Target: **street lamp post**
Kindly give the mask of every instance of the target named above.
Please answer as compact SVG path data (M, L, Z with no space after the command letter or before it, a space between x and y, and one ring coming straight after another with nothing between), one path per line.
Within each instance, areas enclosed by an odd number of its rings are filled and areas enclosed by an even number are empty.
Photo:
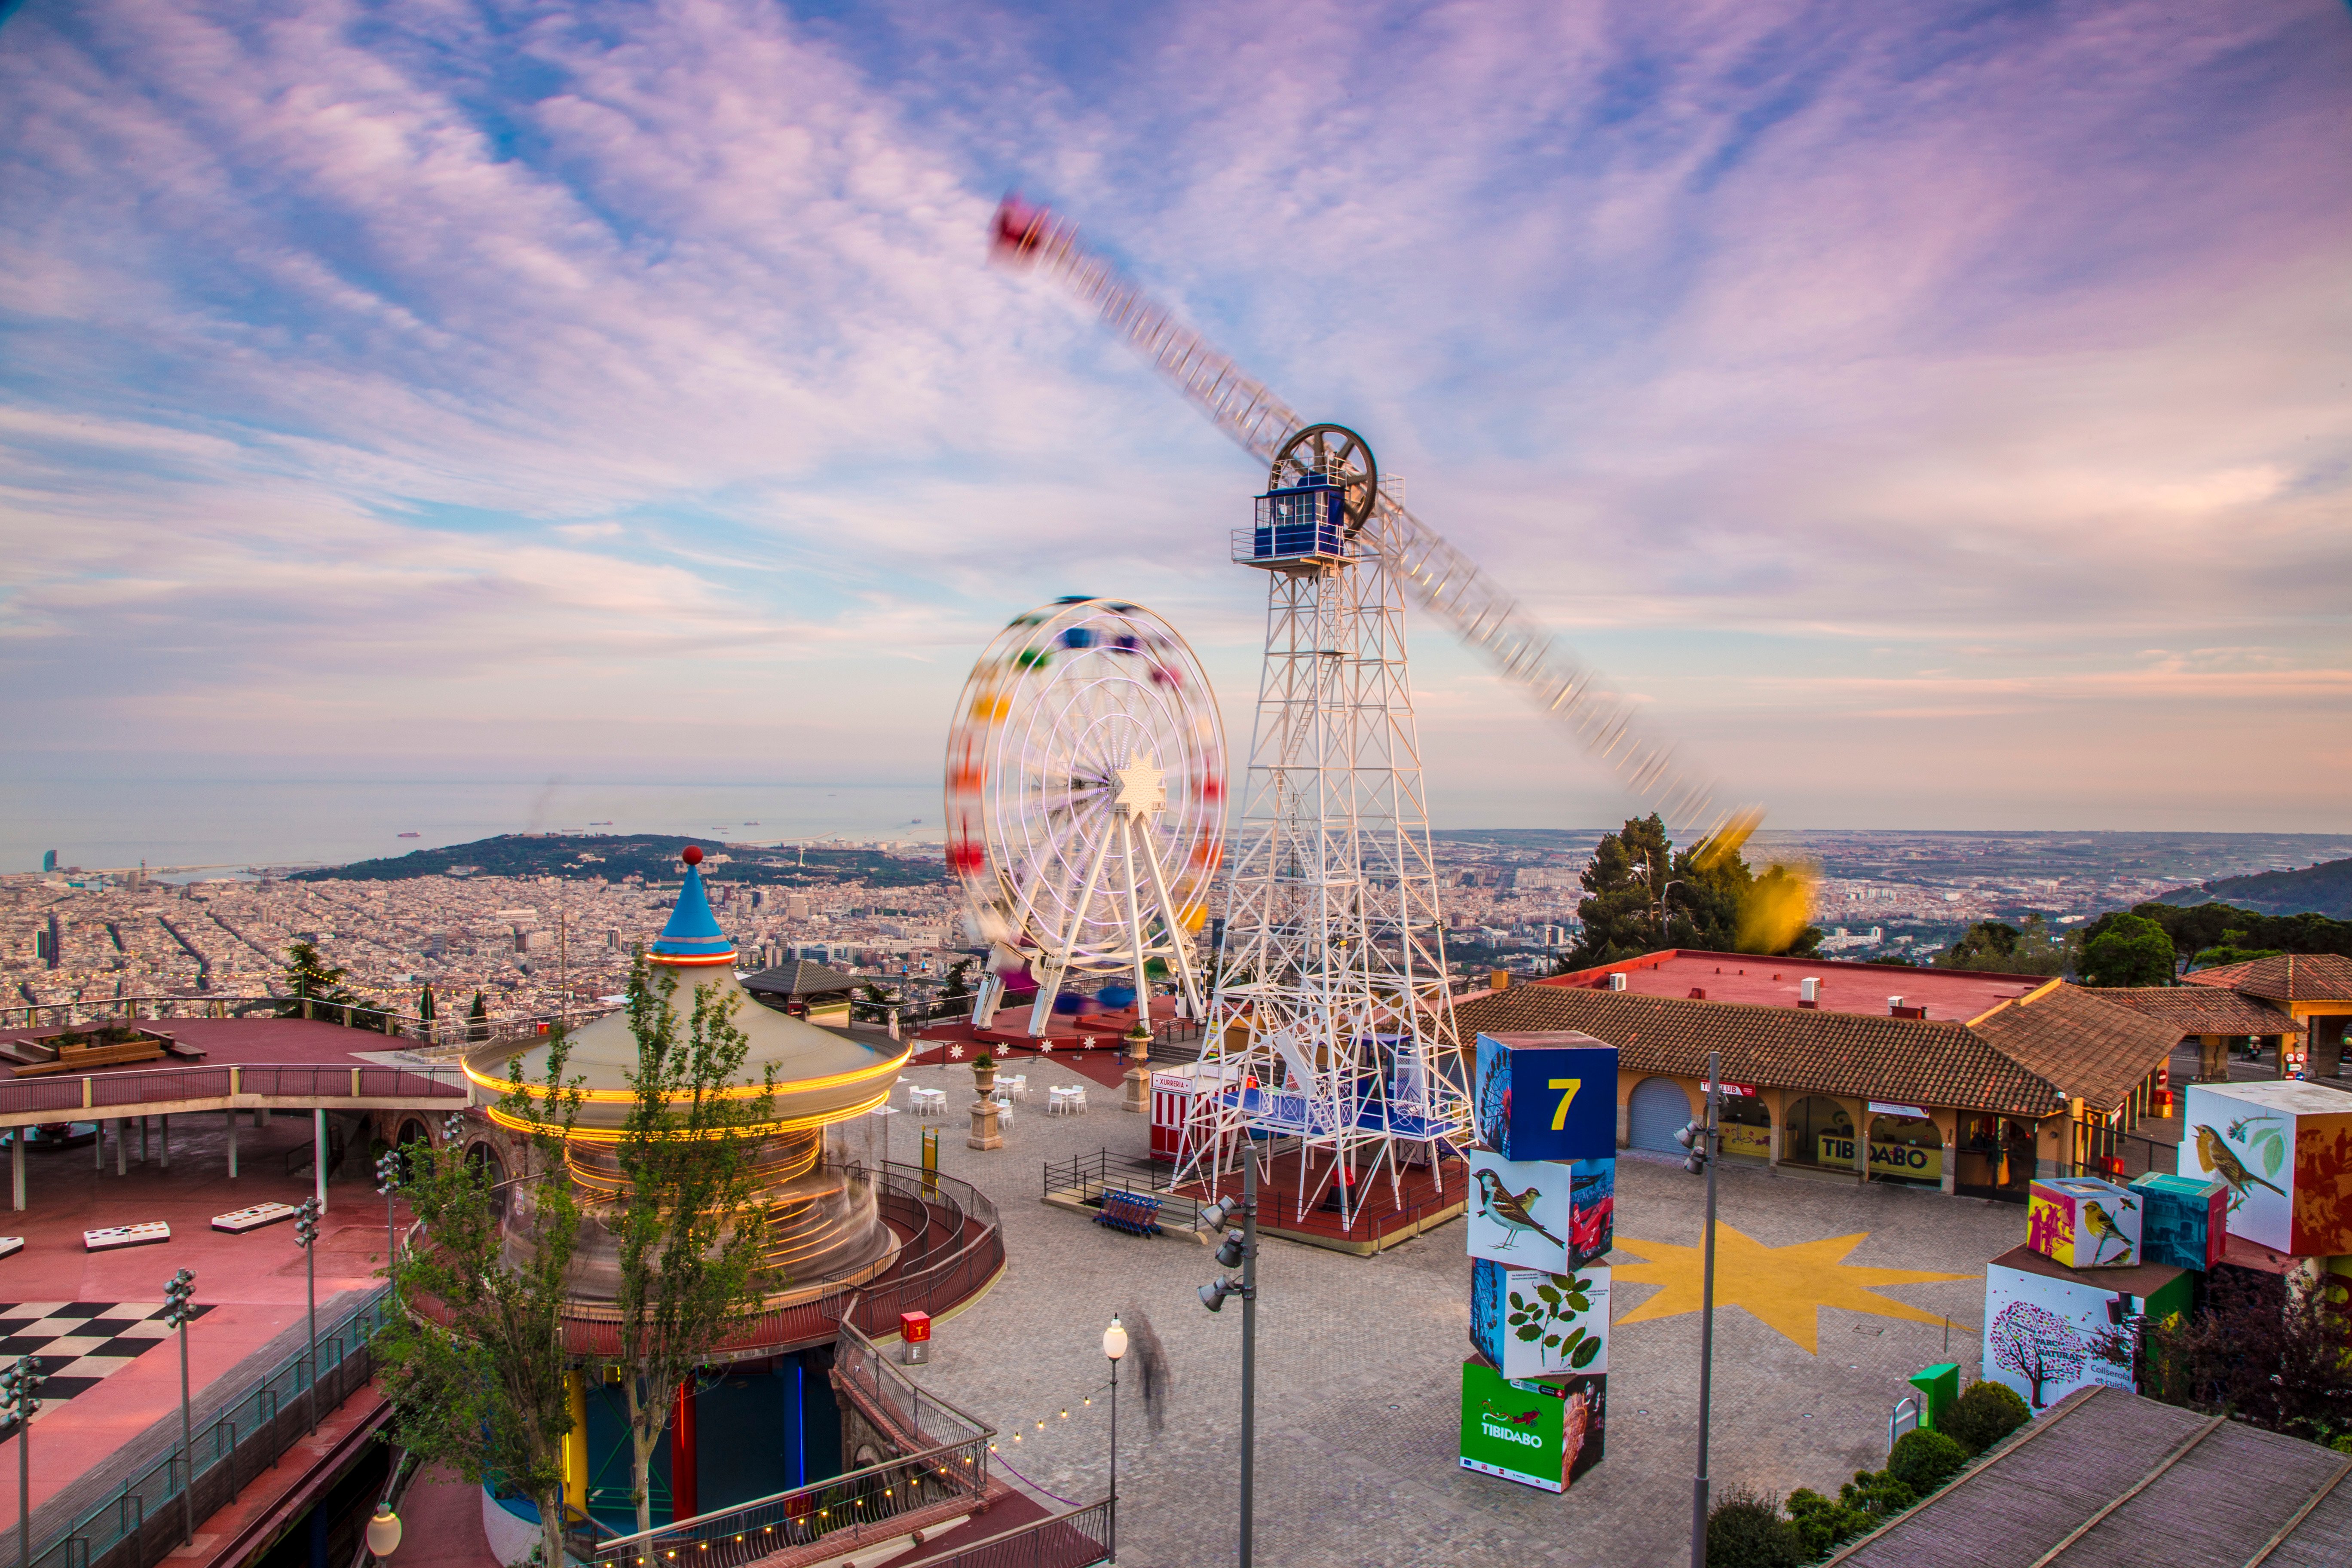
M1127 1352L1129 1344L1128 1332L1116 1314L1102 1336L1102 1350L1111 1364L1110 1389L1110 1449L1108 1540L1109 1562L1116 1568L1117 1539L1118 1376L1119 1363Z
M309 1320L309 1386L306 1392L309 1406L310 1429L314 1433L318 1424L318 1403L316 1386L319 1373L315 1287L315 1246L318 1239L320 1207L316 1198L305 1200L297 1212L296 1232L298 1244L304 1251L306 1263L306 1289Z
M1719 1110L1721 1095L1719 1052L1709 1052L1705 1121L1692 1121L1675 1137L1689 1152L1685 1168L1696 1173L1703 1168L1706 1178L1701 1327L1701 1355L1696 1466L1694 1480L1690 1568L1705 1568L1709 1503L1708 1447L1711 1405L1712 1338L1717 1229L1717 1167L1719 1162Z
M32 1563L29 1492L29 1423L42 1405L37 1394L43 1382L39 1359L24 1355L0 1373L0 1411L5 1411L15 1422L19 1451L19 1518L20 1562L27 1566Z
M1200 1227L1204 1230L1223 1229L1228 1217L1238 1212L1242 1226L1227 1231L1215 1258L1228 1270L1238 1264L1244 1271L1238 1283L1227 1275L1199 1289L1198 1296L1208 1310L1219 1311L1225 1299L1237 1295L1243 1300L1241 1423L1238 1568L1252 1568L1254 1545L1254 1498L1255 1303L1255 1264L1258 1250L1256 1223L1258 1175L1256 1149L1253 1141L1244 1147L1244 1192L1239 1201L1224 1199L1200 1212Z
M378 1160L375 1171L379 1183L378 1192L385 1198L387 1236L386 1277L388 1289L394 1286L396 1258L396 1242L395 1201L401 1170L401 1151L396 1147L391 1147Z
M184 1545L194 1542L193 1488L194 1472L190 1385L188 1325L193 1317L194 1272L183 1267L164 1287L164 1321L176 1331L181 1351L183 1432L182 1491L184 1506Z

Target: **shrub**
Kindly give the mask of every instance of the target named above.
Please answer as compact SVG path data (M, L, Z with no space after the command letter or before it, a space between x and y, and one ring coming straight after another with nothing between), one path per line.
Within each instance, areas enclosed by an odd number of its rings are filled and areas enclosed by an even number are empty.
M1785 1504L1801 1549L1808 1562L1826 1557L1843 1542L1873 1528L1876 1522L1868 1512L1805 1488L1790 1493Z
M1706 1541L1706 1559L1708 1568L1797 1568L1807 1560L1797 1530L1781 1513L1779 1499L1741 1488L1727 1490L1709 1511Z
M1968 1450L1951 1437L1931 1429L1915 1429L1900 1436L1890 1455L1886 1472L1921 1497L1934 1491L1965 1467L1970 1456Z
M1957 1443L1970 1457L1986 1451L2031 1419L2031 1412L2022 1398L2002 1384L1980 1380L1971 1385L1940 1415L1937 1430Z

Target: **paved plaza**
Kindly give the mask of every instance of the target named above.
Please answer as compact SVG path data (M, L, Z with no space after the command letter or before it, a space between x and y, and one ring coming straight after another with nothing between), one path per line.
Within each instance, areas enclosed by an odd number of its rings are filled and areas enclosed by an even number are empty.
M1269 1238L1260 1257L1257 1557L1268 1564L1489 1563L1507 1560L1627 1568L1685 1563L1697 1375L1696 1260L1706 1184L1669 1163L1630 1156L1619 1163L1607 1459L1562 1496L1458 1468L1459 1365L1466 1353L1470 1268L1458 1220L1370 1259ZM1142 1309L1164 1342L1174 1375L1161 1431L1152 1434L1129 1375L1122 1377L1120 1561L1128 1568L1191 1568L1232 1559L1234 1546L1240 1303L1210 1315L1193 1292L1219 1271L1209 1250L1182 1235L1134 1238L1040 1202L1042 1163L1099 1149L1140 1156L1148 1125L1099 1089L1086 1117L1047 1118L1044 1086L1077 1076L1053 1063L1024 1063L1032 1095L999 1152L963 1146L971 1077L964 1066L912 1069L909 1080L950 1092L940 1140L942 1170L979 1184L1003 1209L1009 1267L989 1295L940 1326L923 1382L1001 1429L1001 1458L1048 1494L1089 1502L1106 1490L1108 1425L1098 1334L1113 1312ZM1727 1168L1720 1180L1719 1301L1717 1323L1713 1479L1769 1489L1826 1489L1885 1460L1888 1414L1913 1370L1948 1358L1974 1376L1984 1263L2021 1238L2022 1209L1932 1193ZM915 1118L889 1118L898 1159L910 1158Z

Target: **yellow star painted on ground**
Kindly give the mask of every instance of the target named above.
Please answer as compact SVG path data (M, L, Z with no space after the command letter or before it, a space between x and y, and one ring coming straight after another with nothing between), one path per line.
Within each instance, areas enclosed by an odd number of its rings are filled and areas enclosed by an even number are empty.
M1940 1325L1945 1317L1873 1292L1883 1286L1968 1279L1975 1276L1843 1265L1843 1261L1870 1233L1858 1233L1774 1248L1764 1246L1727 1225L1718 1225L1715 1300L1718 1307L1738 1305L1811 1353L1818 1353L1818 1310L1824 1306ZM1639 1307L1614 1321L1620 1325L1698 1312L1702 1305L1703 1248L1619 1237L1613 1245L1645 1260L1612 1269L1613 1283L1657 1283L1664 1287Z

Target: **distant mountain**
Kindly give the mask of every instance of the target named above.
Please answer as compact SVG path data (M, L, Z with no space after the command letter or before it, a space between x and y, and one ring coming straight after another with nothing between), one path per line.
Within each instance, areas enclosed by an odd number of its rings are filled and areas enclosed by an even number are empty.
M2218 900L2274 915L2311 912L2339 920L2352 920L2352 858L2295 869L2219 879L2162 895L2160 902L2179 906L2194 906Z
M431 876L542 876L619 881L633 874L648 882L675 882L683 873L677 857L689 842L705 851L704 876L715 880L779 885L860 882L872 887L930 886L945 880L943 862L903 859L869 849L731 847L718 840L655 835L540 835L520 834L297 873L289 880L398 880Z

